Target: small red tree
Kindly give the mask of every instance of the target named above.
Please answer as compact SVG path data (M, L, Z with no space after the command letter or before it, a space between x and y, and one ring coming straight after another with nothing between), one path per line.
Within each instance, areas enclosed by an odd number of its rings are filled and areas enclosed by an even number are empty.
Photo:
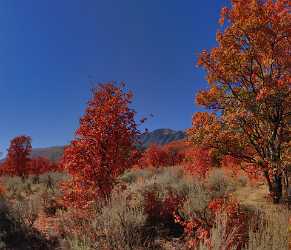
M40 175L45 173L51 171L52 164L47 158L41 157L35 157L37 158L32 158L29 165L28 170L29 174L32 175Z
M167 166L174 166L180 164L184 159L184 152L183 147L184 147L183 143L170 143L163 146L155 144L151 144L145 151L143 155L139 161L139 165L141 168L148 167L153 167L157 168Z
M30 162L30 158L29 158L31 151L32 148L31 143L31 138L28 136L23 136L18 136L11 140L9 150L8 148L8 153L7 158L4 163L4 167L3 172L6 174L14 176L18 176L22 178L23 180L27 175L27 170Z
M141 167L152 167L157 168L168 165L168 157L167 153L162 147L162 146L155 144L151 144L146 150L143 154L142 158L139 161L140 168Z
M185 141L175 141L173 142L172 142L163 146L163 148L166 152L167 154L168 162L169 166L175 166L180 164L184 161L185 155L185 150L187 146Z
M84 115L80 121L80 126L76 133L76 137L65 150L62 165L63 169L69 173L71 179L63 184L64 198L71 206L84 207L99 198L104 198L109 195L115 182L116 177L123 173L125 169L130 168L135 162L137 157L136 140L138 134L137 125L134 119L135 111L128 107L132 99L132 93L124 91L124 83L119 87L114 84L114 81L109 83L101 84L94 88L92 92L93 96L89 103Z

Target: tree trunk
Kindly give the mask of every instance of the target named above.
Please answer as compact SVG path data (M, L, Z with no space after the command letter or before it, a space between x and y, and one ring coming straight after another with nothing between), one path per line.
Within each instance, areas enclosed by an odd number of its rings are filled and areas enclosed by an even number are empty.
M283 172L283 176L284 182L283 180L285 190L284 188L285 197L284 198L288 199L288 193L289 185L288 174L288 170L286 167Z
M282 175L275 175L274 177L273 194L273 203L278 204L280 201L282 197Z
M273 191L273 185L272 185L268 171L264 171L264 175L267 181L269 192L272 193Z

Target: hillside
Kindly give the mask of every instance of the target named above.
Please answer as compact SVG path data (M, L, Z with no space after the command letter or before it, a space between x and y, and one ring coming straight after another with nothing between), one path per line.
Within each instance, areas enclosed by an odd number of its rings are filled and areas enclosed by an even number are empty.
M177 131L169 129L158 129L151 132L148 132L141 135L139 139L140 142L142 147L145 148L149 146L150 144L155 143L161 145L163 145L171 142L174 141L185 139L186 135L184 131ZM41 148L37 148L33 149L32 153L32 157L39 157L39 156L47 158L53 161L58 161L61 157L63 153L64 150L64 146L55 146L53 147Z
M52 147L42 148L37 148L33 149L31 155L33 158L36 157L44 157L49 159L54 162L59 160L62 156L64 151L64 146L56 146Z
M177 131L169 129L158 129L151 132L145 133L141 135L139 139L143 147L147 148L150 144L155 143L161 145L163 145L171 142L174 141L185 139L186 135L184 131Z

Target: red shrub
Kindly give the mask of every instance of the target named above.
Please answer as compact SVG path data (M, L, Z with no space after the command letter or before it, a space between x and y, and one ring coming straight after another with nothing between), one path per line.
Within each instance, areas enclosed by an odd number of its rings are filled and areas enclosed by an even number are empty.
M171 192L169 192L167 196L163 199L160 197L158 197L158 193L155 191L151 191L153 192L149 192L145 193L144 198L145 203L144 206L144 212L148 215L148 219L151 223L155 224L164 223L164 224L169 223L174 223L175 217L174 219L174 215L183 204L185 200L185 198L181 196L175 194Z
M185 158L185 168L193 175L199 176L204 178L213 165L213 159L210 151L196 147L191 149L187 150Z
M155 144L153 144L149 146L149 147L143 154L141 159L139 161L139 166L142 168L148 167L152 167L157 168L167 166L174 166L180 164L181 164L184 159L184 152L181 152L178 147L174 146L176 145L169 144L162 146Z
M191 215L191 219L185 221L180 215L175 215L175 221L184 227L184 232L188 240L188 247L192 249L193 248L197 247L200 242L202 242L207 245L209 249L212 249L210 238L210 234L211 230L215 225L215 219L219 214L224 213L226 214L226 221L218 221L218 223L225 223L225 231L223 237L224 242L225 240L225 249L231 249L235 246L238 250L243 248L246 244L247 240L248 222L247 214L242 210L237 202L232 200L219 198L220 199L215 199L210 202L207 209L210 213L211 219L205 220L207 219L202 217L200 218L192 216Z
M32 158L29 164L28 168L28 172L30 175L34 175L38 176L45 173L53 171L57 170L56 169L56 164L55 164L51 162L46 158L42 157L35 157L37 158Z
M160 146L156 144L153 144L149 146L143 154L142 158L139 160L139 164L141 168L148 167L153 167L157 168L168 165L168 156L166 151Z

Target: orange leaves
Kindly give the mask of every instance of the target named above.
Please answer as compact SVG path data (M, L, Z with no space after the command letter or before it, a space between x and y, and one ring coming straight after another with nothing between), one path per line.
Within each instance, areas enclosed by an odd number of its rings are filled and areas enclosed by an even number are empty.
M80 126L76 133L76 137L65 150L62 165L63 169L69 173L72 179L62 185L65 195L65 200L71 205L79 207L84 207L100 198L105 198L112 190L116 177L122 173L126 169L131 167L136 161L138 156L138 152L135 147L137 135L139 134L134 118L136 112L128 107L132 99L132 93L123 91L124 84L123 82L119 88L112 82L98 85L92 92L92 99L88 102L88 106L83 116L80 120Z
M203 128L203 127L212 125L215 122L216 118L214 114L212 112L211 114L204 112L197 112L193 117L192 121L192 125L198 128Z
M210 89L200 91L196 98L197 103L217 113L216 118L214 114L199 113L194 116L192 127L188 132L190 141L197 146L207 149L211 149L218 155L228 155L245 163L244 169L251 171L256 175L259 170L265 173L268 182L268 172L261 168L257 161L267 161L273 164L268 164L269 168L287 165L289 160L285 157L288 153L290 118L291 107L290 82L290 56L291 44L289 40L291 18L289 1L281 0L273 1L237 0L232 2L231 8L222 8L220 22L225 25L217 35L217 46L209 52L203 50L198 59L198 65L206 69Z
M215 86L213 86L208 90L210 91L202 91L204 90L199 91L196 97L196 102L200 105L201 105L214 109L220 109L218 101L219 97L221 91Z
M219 139L216 137L220 134L221 130L221 126L220 122L216 118L215 114L211 113L212 114L205 112L196 112L192 119L192 128L188 129L187 132L190 141L196 145L198 145L203 146L203 142L205 142L205 148L207 143L213 143L214 140Z
M227 7L223 7L221 10L221 16L219 22L222 26L223 25L225 21L225 17L226 19L229 12L229 9Z

